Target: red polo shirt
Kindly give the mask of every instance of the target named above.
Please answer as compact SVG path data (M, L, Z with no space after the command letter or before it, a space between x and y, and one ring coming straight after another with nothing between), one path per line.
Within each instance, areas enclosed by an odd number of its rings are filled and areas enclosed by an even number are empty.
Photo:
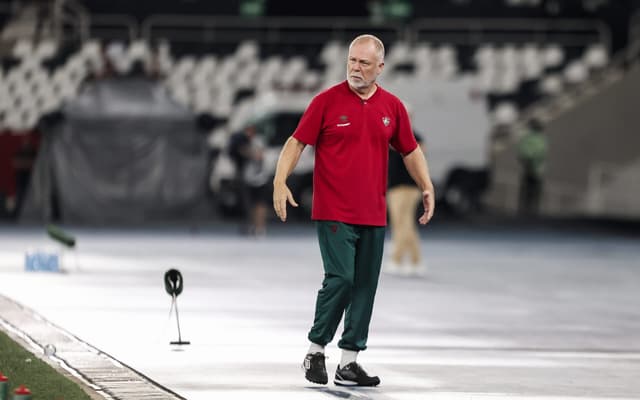
M346 80L316 95L303 115L293 135L299 141L316 147L315 155L312 220L330 220L359 225L386 226L386 204L385 197L387 186L388 156L389 144L402 154L411 153L417 146L406 109L399 99L379 86L371 98L363 100L349 88Z

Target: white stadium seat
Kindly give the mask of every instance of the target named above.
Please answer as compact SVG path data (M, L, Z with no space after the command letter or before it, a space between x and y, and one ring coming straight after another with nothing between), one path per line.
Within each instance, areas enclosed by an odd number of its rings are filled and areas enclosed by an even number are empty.
M579 83L585 80L588 76L588 70L586 64L581 61L576 60L573 61L565 68L564 73L565 79L570 83Z

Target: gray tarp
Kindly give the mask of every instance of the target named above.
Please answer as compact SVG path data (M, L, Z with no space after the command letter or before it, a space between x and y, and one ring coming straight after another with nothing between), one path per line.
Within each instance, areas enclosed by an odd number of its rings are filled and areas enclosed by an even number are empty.
M206 139L196 128L194 115L171 100L160 83L143 79L116 79L88 84L74 100L65 106L63 122L44 132L42 146L33 172L29 194L22 213L23 221L50 221L53 213L52 197L56 196L61 220L65 223L111 224L134 223L194 218L206 208L207 192L208 157Z

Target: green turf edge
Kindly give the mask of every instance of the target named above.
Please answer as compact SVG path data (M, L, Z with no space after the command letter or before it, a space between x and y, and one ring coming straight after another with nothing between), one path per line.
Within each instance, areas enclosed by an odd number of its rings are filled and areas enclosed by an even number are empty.
M0 330L0 372L9 378L10 394L9 399L11 399L13 391L22 383L32 392L32 400L91 400L88 394L83 391L80 386L28 351Z

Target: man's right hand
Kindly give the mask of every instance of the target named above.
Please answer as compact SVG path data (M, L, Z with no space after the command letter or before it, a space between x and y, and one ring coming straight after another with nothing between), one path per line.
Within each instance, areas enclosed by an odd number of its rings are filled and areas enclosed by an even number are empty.
M286 206L287 208L287 201L294 207L298 207L298 203L294 199L292 194L286 183L274 183L273 200L273 204L276 214L283 222L286 221L287 213Z

